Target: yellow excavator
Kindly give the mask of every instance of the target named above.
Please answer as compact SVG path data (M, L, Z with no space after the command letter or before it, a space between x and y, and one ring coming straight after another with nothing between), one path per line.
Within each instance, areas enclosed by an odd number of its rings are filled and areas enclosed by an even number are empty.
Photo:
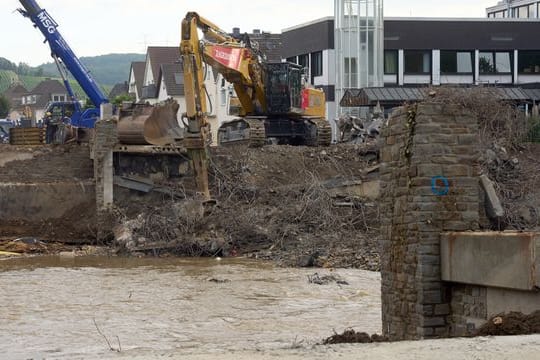
M183 62L186 111L182 120L188 125L185 132L184 143L192 157L200 191L209 199L205 145L209 131L207 117L207 92L204 82L205 67L210 66L232 84L241 106L239 118L222 124L218 131L218 145L246 143L252 146L261 146L270 141L280 144L319 146L328 146L331 141L331 128L325 117L325 96L323 91L308 87L303 80L303 68L296 64L286 62L278 63L267 63L255 45L247 36L236 38L230 35L208 20L193 12L188 12L182 23L181 52ZM199 30L203 36L199 37Z

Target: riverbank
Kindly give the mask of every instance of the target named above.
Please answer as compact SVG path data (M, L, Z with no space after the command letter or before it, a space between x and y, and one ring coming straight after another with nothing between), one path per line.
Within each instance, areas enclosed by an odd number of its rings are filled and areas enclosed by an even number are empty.
M268 351L223 352L219 354L195 354L184 356L180 356L173 353L163 354L153 358L160 359L212 360L218 357L222 360L269 360L280 359L293 360L316 359L325 360L330 359L351 360L366 359L389 360L454 360L458 359L469 360L537 360L540 349L540 335L525 336L451 339L375 344L342 345L303 347ZM145 355L139 355L131 356L127 353L123 356L111 355L109 359L121 359L125 358L138 359L145 359Z

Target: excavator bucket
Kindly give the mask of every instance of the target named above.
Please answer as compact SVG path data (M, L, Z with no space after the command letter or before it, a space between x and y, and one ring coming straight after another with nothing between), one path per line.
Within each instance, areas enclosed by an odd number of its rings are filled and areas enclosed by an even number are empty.
M173 144L183 139L184 135L183 128L180 127L177 118L177 113L180 106L174 101L168 101L159 105L134 105L133 107L121 111L118 126L119 141L124 144L131 145L149 145L163 146Z

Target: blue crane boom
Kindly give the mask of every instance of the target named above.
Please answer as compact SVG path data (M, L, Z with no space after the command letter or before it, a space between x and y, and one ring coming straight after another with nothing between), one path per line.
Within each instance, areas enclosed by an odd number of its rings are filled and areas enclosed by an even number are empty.
M20 13L31 20L35 27L37 27L45 37L51 50L51 55L55 61L62 77L67 91L74 105L75 110L71 118L71 125L78 127L93 128L96 118L99 117L99 109L101 104L110 102L101 90L86 68L81 62L64 39L58 30L58 25L48 13L45 9L43 9L33 0L19 0L24 9L19 9ZM96 108L87 110L83 112L68 81L65 69L69 70Z

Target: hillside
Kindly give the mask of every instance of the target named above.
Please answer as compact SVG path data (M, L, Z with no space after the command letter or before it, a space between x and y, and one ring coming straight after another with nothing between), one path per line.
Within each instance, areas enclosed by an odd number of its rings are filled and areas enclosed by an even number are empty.
M145 61L145 54L110 54L106 55L91 57L81 57L80 60L91 72L97 83L103 86L108 85L112 86L114 85L128 80L131 62L136 61ZM43 69L44 74L55 76L59 76L55 63L47 63L37 67L37 69Z
M17 75L16 73L10 70L0 70L0 93L3 93L12 83L19 82L23 84L27 90L31 90L40 82L48 78L59 79L57 80L62 81L59 76L47 76ZM70 83L72 87L78 98L82 100L86 99L86 95L80 86L76 81L72 80L71 79ZM108 95L112 87L108 85L100 85L105 94Z
M20 78L18 76L14 71L10 70L0 70L0 93L3 93L10 85L11 84L15 82Z

